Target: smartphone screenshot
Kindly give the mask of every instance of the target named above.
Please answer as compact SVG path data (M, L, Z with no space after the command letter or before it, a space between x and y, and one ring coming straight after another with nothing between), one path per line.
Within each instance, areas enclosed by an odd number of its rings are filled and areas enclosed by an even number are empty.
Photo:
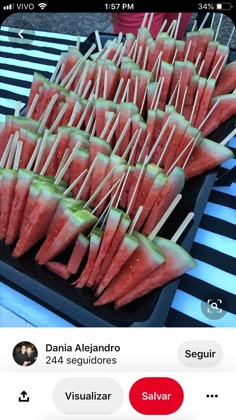
M136 1L120 2L12 3L2 2L0 9L0 328L0 417L6 420L31 418L35 420L103 419L218 420L235 418L236 332L235 236L236 64L235 1L219 3L186 2L154 4L148 0L141 5Z

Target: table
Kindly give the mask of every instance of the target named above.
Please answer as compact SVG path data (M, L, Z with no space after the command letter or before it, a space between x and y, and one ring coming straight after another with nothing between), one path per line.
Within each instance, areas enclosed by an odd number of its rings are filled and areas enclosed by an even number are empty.
M172 303L166 323L166 327L231 327L236 326L236 305L234 304L236 291L235 270L234 256L236 255L235 238L235 206L236 184L232 182L230 186L220 187L214 186L203 214L200 226L195 237L191 254L197 262L198 266L185 275L181 281ZM12 114L17 100L26 103L34 70L41 72L48 78L51 74L62 51L66 51L69 46L74 46L76 42L76 36L39 31L34 32L33 42L29 43L30 35L29 31L27 40L19 43L18 28L10 28L2 26L0 34L0 124L4 123L5 115ZM0 326L51 327L73 327L73 325L37 303L2 283L0 288ZM201 303L207 296L212 297L220 295L229 304L231 312L227 312L223 318L216 320L208 319L201 310ZM235 165L235 159L231 159L222 165L219 170L220 176ZM236 152L236 138L232 138L229 145Z

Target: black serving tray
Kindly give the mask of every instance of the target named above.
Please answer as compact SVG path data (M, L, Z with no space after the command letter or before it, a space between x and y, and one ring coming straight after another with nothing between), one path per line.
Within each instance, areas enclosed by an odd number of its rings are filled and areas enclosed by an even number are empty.
M17 259L11 256L13 248L5 245L3 241L0 241L0 277L1 281L58 314L76 326L95 327L159 327L164 326L171 304L181 277L120 309L115 311L112 304L101 307L93 306L94 296L92 291L86 288L79 290L70 285L73 280L65 281L38 264L33 259L40 245L36 246L21 258ZM183 198L158 234L170 239L189 211L194 211L195 215L193 221L178 242L185 249L190 252L193 241L209 196L217 175L217 168L192 179L186 182L183 192ZM215 141L219 142L235 128L235 118L232 118L223 124L208 137ZM84 54L95 40L95 35L91 34L83 44L81 49ZM113 34L100 34L102 45L109 39L113 39Z

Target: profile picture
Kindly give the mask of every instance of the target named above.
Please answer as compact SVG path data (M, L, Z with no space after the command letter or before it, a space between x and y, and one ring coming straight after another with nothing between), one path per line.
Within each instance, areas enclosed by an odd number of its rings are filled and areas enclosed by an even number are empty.
M14 347L13 352L13 356L14 360L18 365L26 367L31 365L34 364L37 359L38 353L37 349L34 344L30 342L24 341L19 343Z

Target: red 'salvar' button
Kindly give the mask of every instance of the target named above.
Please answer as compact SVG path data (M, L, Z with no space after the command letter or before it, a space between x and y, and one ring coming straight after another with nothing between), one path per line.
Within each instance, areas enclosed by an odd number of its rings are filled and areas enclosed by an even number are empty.
M173 413L177 411L181 406L183 402L184 396L183 390L179 383L172 378L162 377L146 377L148 378L143 378L135 382L132 386L130 390L129 396L130 402L133 408L138 412L145 415L168 415Z

